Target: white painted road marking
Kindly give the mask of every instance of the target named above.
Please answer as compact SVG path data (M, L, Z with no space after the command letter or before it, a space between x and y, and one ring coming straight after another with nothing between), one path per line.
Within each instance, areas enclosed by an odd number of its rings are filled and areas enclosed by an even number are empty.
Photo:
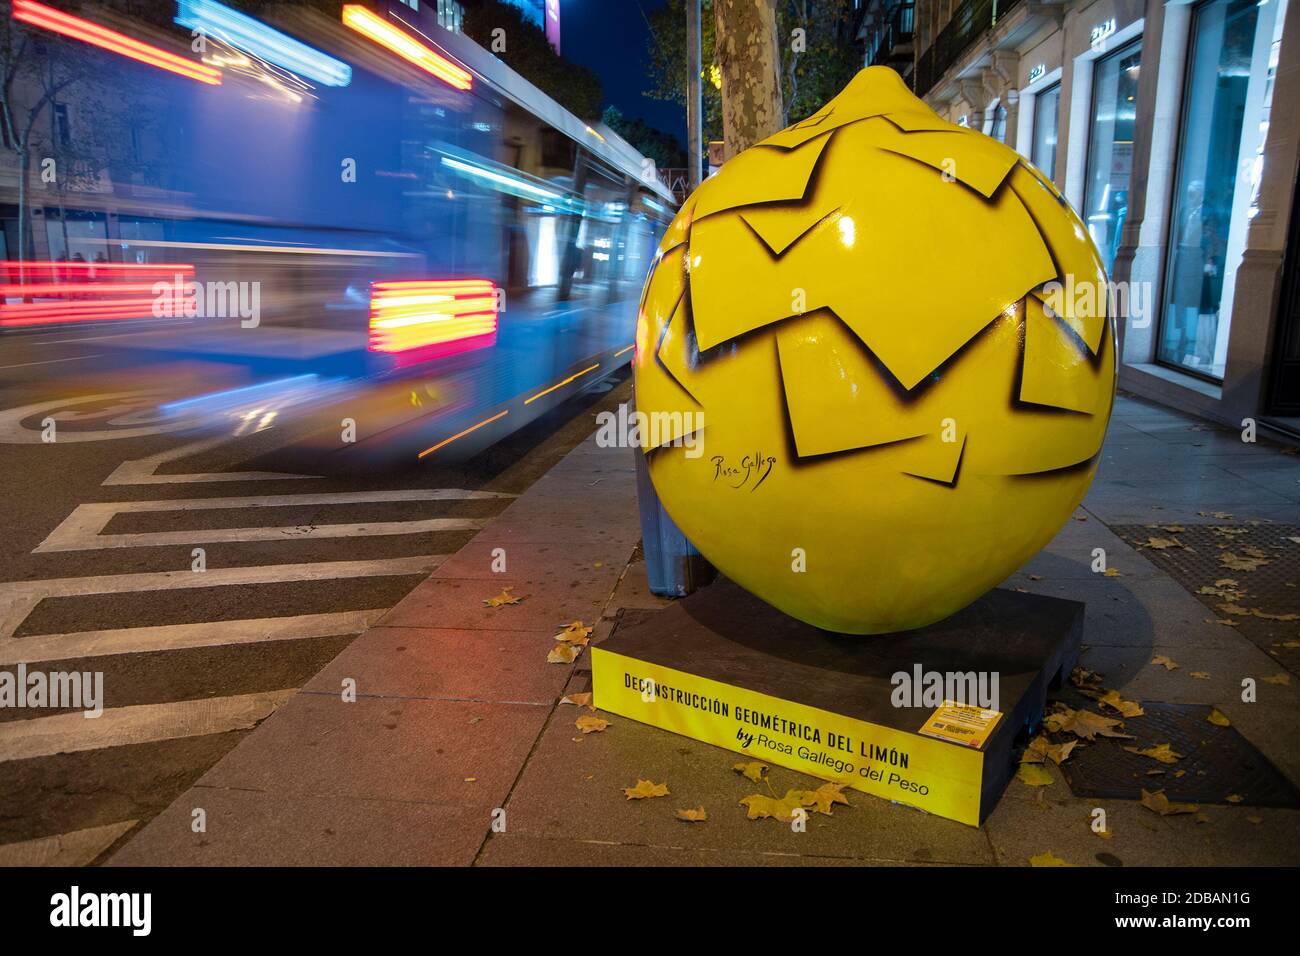
M138 821L129 820L0 846L0 867L28 867L47 866L72 867L88 865L121 836L135 826Z
M105 486L267 480L279 480L313 478L318 476L273 472L231 472L172 474L157 475L156 471L159 466L170 461L200 453L229 441L229 436L222 436L188 444L145 458L122 462L101 484Z
M506 499L516 497L510 494L456 489L410 489L393 491L332 493L81 504L35 549L34 553L131 547L163 546L167 545L411 534L445 531L479 530L487 519L437 518L406 521L275 527L222 528L127 534L103 534L104 527L118 514L229 509L335 505L411 501Z
M359 634L380 618L386 608L293 616L112 629L0 639L0 666L99 656Z
M11 639L18 628L40 601L46 598L166 590L404 575L429 574L446 559L447 554L398 558L351 561L335 561L207 570L200 574L187 569L162 572L144 572L97 576L9 582L0 583L0 646L7 646L4 639Z
M296 693L296 688L250 694L105 709L99 718L89 719L80 711L49 716L0 722L0 762L32 758L250 729Z

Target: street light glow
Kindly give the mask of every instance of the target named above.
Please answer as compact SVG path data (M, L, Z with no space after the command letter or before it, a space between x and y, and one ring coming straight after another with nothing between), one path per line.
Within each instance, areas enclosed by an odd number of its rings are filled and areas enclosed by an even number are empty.
M31 0L16 0L13 4L13 19L45 29L209 85L221 85L223 75L220 71L173 54L122 34Z
M343 7L342 18L344 23L454 88L468 91L472 86L471 74L421 43L405 32L383 20L366 8L356 4L347 4Z

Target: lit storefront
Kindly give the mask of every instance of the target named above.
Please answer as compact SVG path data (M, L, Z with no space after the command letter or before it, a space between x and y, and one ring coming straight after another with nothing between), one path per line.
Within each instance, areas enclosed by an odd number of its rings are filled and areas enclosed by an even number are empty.
M943 116L1000 137L1050 176L1079 212L1104 259L1113 284L1123 286L1131 307L1121 332L1121 388L1238 426L1244 417L1300 433L1300 395L1300 251L1288 248L1288 236L1300 235L1292 219L1300 144L1300 112L1279 105L1300 101L1300 3L1291 0L1105 0L1048 7L1016 0L994 4L972 0L954 5L922 0L917 5L915 88Z

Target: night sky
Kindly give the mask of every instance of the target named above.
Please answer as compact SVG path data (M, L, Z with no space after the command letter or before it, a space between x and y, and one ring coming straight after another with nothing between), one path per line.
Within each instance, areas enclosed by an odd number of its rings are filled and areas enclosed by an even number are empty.
M639 118L685 142L685 109L674 103L648 98L641 95L647 84L645 79L649 30L643 14L663 6L664 0L561 0L561 46L564 57L594 70L600 76L607 104L612 104L628 117Z

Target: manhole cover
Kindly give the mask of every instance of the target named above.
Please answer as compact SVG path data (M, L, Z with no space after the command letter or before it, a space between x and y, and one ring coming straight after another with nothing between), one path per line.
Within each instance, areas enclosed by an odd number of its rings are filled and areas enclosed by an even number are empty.
M1163 790L1171 801L1245 806L1300 807L1300 792L1247 740L1234 727L1221 727L1207 722L1211 707L1143 701L1144 716L1126 719L1124 729L1135 737L1131 740L1098 738L1095 742L1082 742L1060 768L1072 792L1077 796L1140 800L1142 790ZM1183 757L1171 765L1123 749L1129 747L1144 749L1166 743ZM1089 702L1071 700L1071 706L1096 707ZM1059 734L1058 742L1073 738L1067 734Z
M1300 525L1242 521L1238 523L1188 525L1115 525L1112 530L1201 601L1213 613L1206 618L1224 622L1278 660L1287 669L1300 675Z

